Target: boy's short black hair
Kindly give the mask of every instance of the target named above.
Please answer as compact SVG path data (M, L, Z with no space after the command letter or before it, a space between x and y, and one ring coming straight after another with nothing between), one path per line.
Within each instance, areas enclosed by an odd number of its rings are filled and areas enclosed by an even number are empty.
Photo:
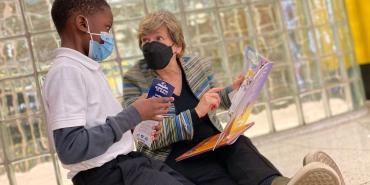
M80 12L84 15L88 15L93 13L106 7L110 7L108 3L104 0L55 0L53 3L51 11L51 15L55 26L59 34L60 33L61 33L65 27L65 25L68 19L73 13Z

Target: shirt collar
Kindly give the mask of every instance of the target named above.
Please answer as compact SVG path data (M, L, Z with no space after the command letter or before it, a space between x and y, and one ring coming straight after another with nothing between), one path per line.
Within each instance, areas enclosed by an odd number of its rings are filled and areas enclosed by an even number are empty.
M61 57L66 57L78 62L83 65L89 69L94 70L98 70L100 67L99 63L84 55L78 51L76 51L76 50L64 47L62 47L54 50L55 59L56 58Z

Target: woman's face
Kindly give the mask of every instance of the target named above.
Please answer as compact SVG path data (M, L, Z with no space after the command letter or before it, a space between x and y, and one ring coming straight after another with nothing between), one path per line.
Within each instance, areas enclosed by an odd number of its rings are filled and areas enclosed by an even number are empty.
M152 42L154 41L159 42L168 46L173 46L172 48L173 52L177 54L181 52L181 47L179 47L176 45L174 45L174 42L169 35L167 27L164 25L162 25L156 30L149 34L142 37L141 40L142 44L141 45L142 48L146 43Z

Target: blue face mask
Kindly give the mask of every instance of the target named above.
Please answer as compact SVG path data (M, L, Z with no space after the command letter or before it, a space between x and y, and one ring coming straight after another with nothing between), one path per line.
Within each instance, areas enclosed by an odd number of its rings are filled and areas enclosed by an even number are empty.
M113 36L106 32L101 32L100 34L96 33L91 33L89 27L87 19L86 18L88 28L88 32L86 33L89 33L91 38L89 45L89 52L88 56L92 59L98 62L100 62L110 56L113 50L114 45L114 41ZM100 37L104 42L103 44L97 43L99 42L94 41L92 35L99 35Z

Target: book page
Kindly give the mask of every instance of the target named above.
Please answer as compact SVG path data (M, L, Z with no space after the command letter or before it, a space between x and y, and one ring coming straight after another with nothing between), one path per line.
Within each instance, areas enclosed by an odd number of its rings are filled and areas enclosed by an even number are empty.
M248 62L247 67L245 79L239 89L235 93L230 94L231 98L231 106L228 113L229 117L228 123L224 129L221 133L210 137L204 140L196 146L176 159L177 161L185 159L217 148L224 145L229 145L235 142L240 135L242 134L254 124L253 122L249 123L247 122L250 115L252 111L253 106L264 85L267 80L267 78L272 69L272 62L259 55L256 51L251 48L246 48L245 53Z
M246 62L245 66L248 66L248 69L242 69L247 71L245 77L245 79L238 90L236 91L231 100L232 103L228 113L230 118L229 121L224 130L220 135L216 144L214 148L222 141L223 137L227 137L230 132L235 129L237 130L242 127L246 124L252 110L252 106L255 102L262 89L263 86L272 68L272 63L263 57L259 55L256 51L248 47L245 51Z

